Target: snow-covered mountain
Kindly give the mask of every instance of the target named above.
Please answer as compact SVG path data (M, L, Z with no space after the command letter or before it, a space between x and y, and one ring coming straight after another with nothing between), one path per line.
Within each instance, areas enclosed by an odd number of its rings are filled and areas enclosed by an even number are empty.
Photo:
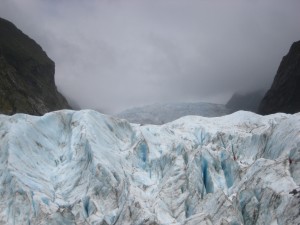
M217 104L200 102L198 103L157 103L155 104L132 108L124 111L116 115L116 117L124 119L132 123L145 124L153 124L160 125L169 122L173 121L184 116L191 115L195 115L209 117L215 117L230 114L232 110L221 104Z
M151 125L140 126L92 111L59 111L39 117L17 114L13 116L0 115L0 224L52 224L149 225L171 224L175 225L226 224L234 225L243 224L300 224L299 208L300 200L298 191L300 182L300 115L277 114L263 117L249 112L239 112L219 118L209 118L189 116L161 126Z

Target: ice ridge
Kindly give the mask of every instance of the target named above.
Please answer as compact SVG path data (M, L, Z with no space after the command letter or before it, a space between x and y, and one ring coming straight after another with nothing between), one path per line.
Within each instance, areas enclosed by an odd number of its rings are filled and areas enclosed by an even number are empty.
M263 116L241 111L224 117L211 118L188 116L162 126L131 124L126 121L89 110L78 111L64 110L46 114L40 117L21 114L10 116L0 115L0 224L48 224L155 225L244 224L300 224L300 200L298 196L300 180L300 114L278 114Z

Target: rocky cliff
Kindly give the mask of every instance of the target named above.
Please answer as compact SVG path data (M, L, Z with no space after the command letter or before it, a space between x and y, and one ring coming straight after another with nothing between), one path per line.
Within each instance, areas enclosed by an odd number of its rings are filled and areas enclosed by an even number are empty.
M242 110L246 111L257 112L258 108L259 105L264 95L265 91L261 90L258 90L253 92L247 93L234 93L230 100L227 102L226 107L232 110L233 111L237 111Z
M274 113L279 112L291 113L295 113L300 111L300 41L293 43L287 55L283 58L276 75L272 85L270 89L266 94L260 104L258 112L265 115Z
M70 108L66 100L57 90L54 79L55 67L54 63L37 43L26 35L10 22L1 18L0 19L0 113L6 114L25 113L36 115L41 115L47 112L60 109Z

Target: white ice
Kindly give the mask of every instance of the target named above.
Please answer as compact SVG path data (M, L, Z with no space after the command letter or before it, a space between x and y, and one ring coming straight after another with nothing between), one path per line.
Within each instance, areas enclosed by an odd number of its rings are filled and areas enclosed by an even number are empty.
M194 116L187 116L162 126L134 124L89 110L82 111L58 111L37 117L21 114L0 117L0 224L90 224L109 225L146 224L150 225L167 224L181 225L216 224L300 224L299 204L299 197L289 193L295 189L299 191L300 177L300 115L275 114L268 116L261 116L248 112L239 112L223 117L209 118Z

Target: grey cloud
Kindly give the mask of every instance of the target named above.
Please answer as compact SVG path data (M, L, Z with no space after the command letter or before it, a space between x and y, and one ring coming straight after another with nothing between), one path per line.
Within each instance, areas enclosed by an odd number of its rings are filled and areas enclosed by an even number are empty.
M204 101L225 102L234 91L248 91L269 87L282 57L288 50L292 42L300 39L300 16L298 12L300 2L296 0L283 1L279 0L231 0L227 1L187 0L108 0L72 1L28 0L24 1L14 0L1 0L0 16L9 19L41 45L56 64L56 83L61 92L83 108L103 109L108 112L113 112L132 106L167 101Z

